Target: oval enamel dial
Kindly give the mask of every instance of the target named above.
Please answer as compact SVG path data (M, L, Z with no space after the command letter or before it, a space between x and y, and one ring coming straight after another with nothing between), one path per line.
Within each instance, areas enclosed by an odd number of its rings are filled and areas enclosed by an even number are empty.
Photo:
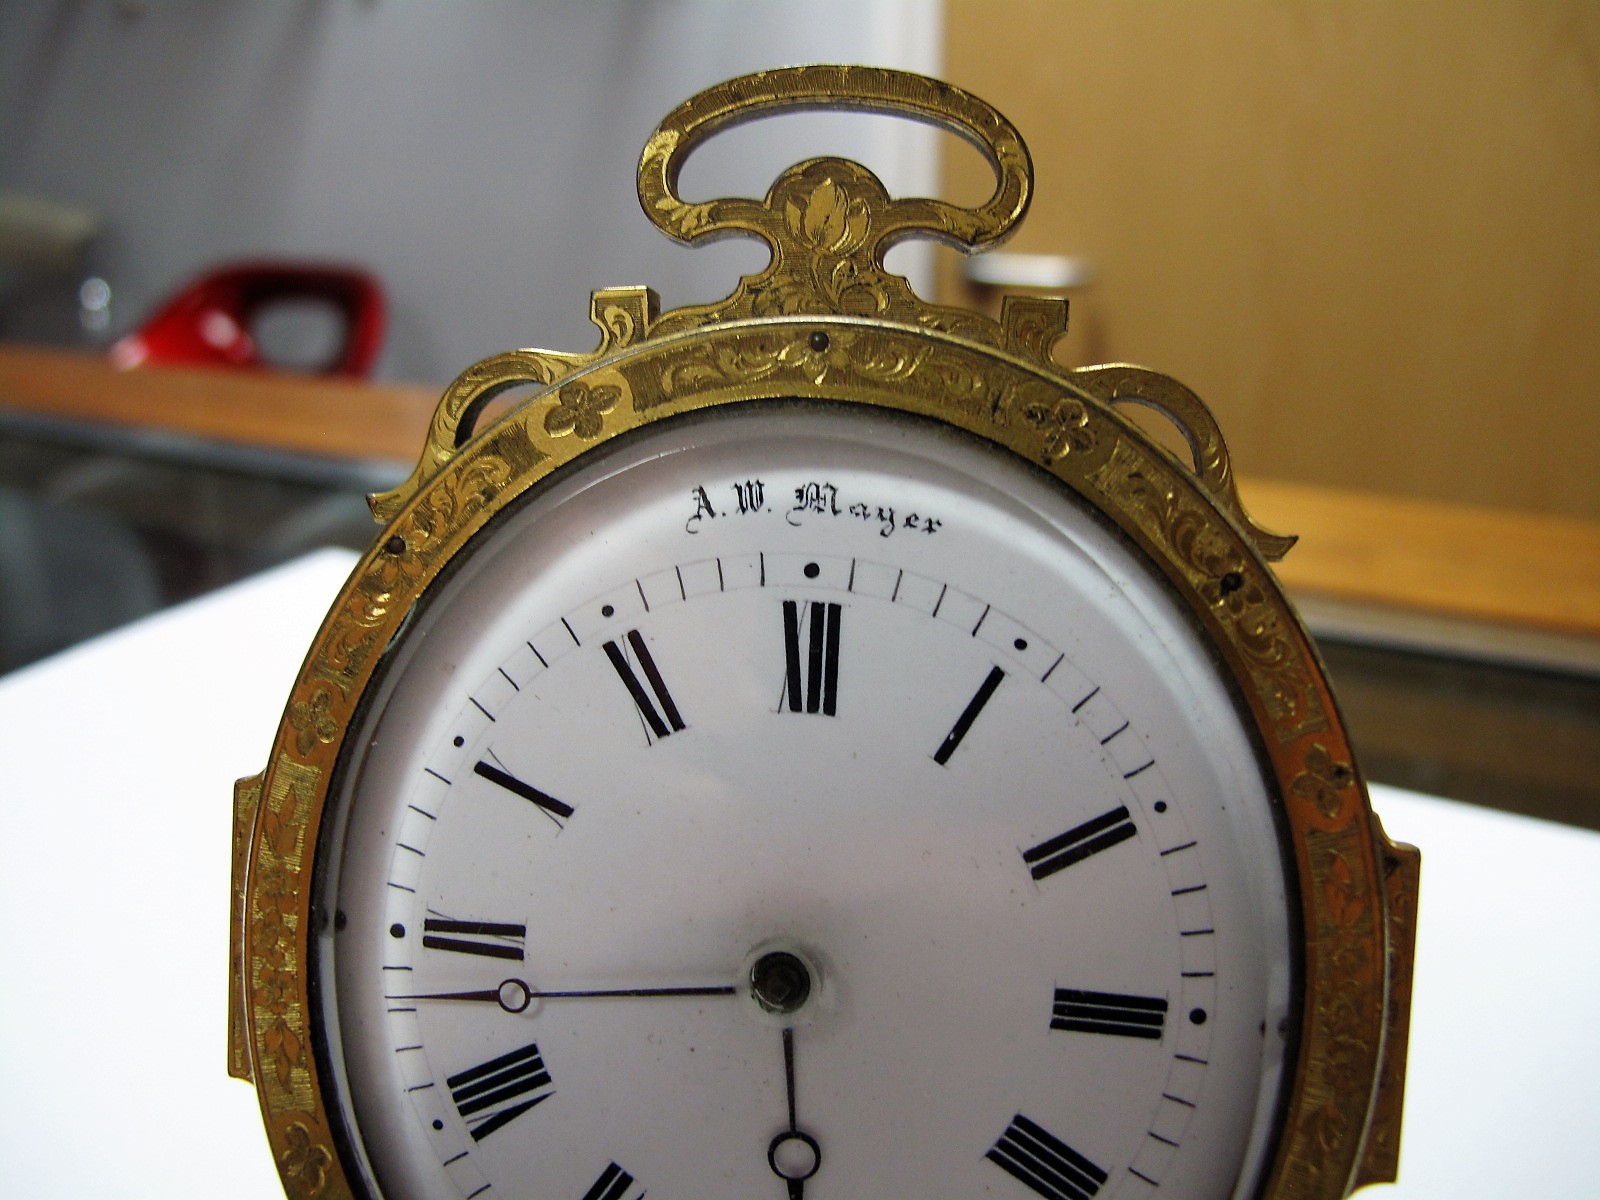
M651 425L563 469L497 518L421 604L384 664L361 736L349 738L325 845L316 975L337 1105L371 1190L385 1197L745 1198L1246 1196L1256 1189L1274 1134L1294 986L1282 852L1249 728L1204 643L1152 567L1060 485L1005 453L928 422L777 401Z

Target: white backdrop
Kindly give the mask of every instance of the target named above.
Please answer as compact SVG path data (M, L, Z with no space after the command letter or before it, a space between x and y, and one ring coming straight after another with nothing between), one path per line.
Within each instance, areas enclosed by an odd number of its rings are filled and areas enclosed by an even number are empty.
M301 656L355 556L329 550L166 612L0 679L0 992L0 1194L37 1200L82 1200L93 1197L282 1200L251 1087L226 1075L226 974L232 779L261 769ZM1591 926L1600 905L1600 834L1374 785L1372 798L1391 836L1420 845L1424 857L1400 1185L1367 1194L1397 1200L1488 1200L1591 1196L1600 1169L1600 1047L1593 998L1600 990L1600 948Z

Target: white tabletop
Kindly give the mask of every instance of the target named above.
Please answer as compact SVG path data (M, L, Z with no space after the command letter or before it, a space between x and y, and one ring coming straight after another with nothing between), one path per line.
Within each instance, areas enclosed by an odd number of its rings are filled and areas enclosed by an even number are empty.
M0 1191L37 1200L119 1197L282 1199L251 1089L225 1073L231 781L260 769L302 656L353 559L330 550L156 616L0 680ZM1379 786L1372 795L1391 835L1422 846L1424 860L1406 1119L1397 1200L1595 1195L1600 1165L1600 835Z

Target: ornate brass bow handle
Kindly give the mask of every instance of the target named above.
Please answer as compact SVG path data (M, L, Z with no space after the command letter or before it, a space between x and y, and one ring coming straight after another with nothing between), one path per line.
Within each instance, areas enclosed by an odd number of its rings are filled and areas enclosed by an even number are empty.
M865 255L877 266L890 245L908 236L925 236L970 251L1001 242L1026 212L1032 189L1032 165L1025 145L1012 125L986 102L949 84L906 72L862 66L805 66L761 72L722 83L692 97L667 116L646 143L639 166L638 191L646 214L663 232L682 242L744 233L766 241L778 259L830 249L842 254ZM789 168L777 179L764 202L734 197L690 204L676 193L681 165L696 147L721 130L777 112L854 110L896 115L931 124L967 138L985 155L998 176L994 196L975 210L928 198L890 199L876 176L854 163L835 159L815 160Z

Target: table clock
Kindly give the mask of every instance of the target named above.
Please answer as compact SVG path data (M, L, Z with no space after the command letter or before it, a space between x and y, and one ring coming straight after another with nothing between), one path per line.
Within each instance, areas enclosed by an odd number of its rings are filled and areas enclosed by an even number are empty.
M1065 369L1050 354L1067 321L1063 300L1011 297L995 317L926 302L882 265L892 244L920 236L976 252L1005 238L1027 209L1033 173L1024 142L992 106L946 83L883 68L812 66L761 72L710 88L669 113L644 146L637 187L646 217L680 242L747 234L772 257L720 302L663 311L645 286L594 291L592 352L512 351L474 364L445 390L414 472L371 504L383 527L332 607L293 687L264 772L235 788L230 1067L256 1087L271 1147L289 1197L818 1200L1336 1197L1395 1174L1419 858L1380 832L1318 656L1266 564L1289 549L1243 511L1219 428L1196 395L1169 377L1128 365ZM790 166L762 199L683 200L678 170L703 140L739 122L802 109L860 109L927 122L970 139L992 164L997 187L980 208L890 195L866 167L829 156ZM1179 459L1128 418L1141 405L1175 426L1190 452ZM515 387L523 394L491 422L486 407Z

